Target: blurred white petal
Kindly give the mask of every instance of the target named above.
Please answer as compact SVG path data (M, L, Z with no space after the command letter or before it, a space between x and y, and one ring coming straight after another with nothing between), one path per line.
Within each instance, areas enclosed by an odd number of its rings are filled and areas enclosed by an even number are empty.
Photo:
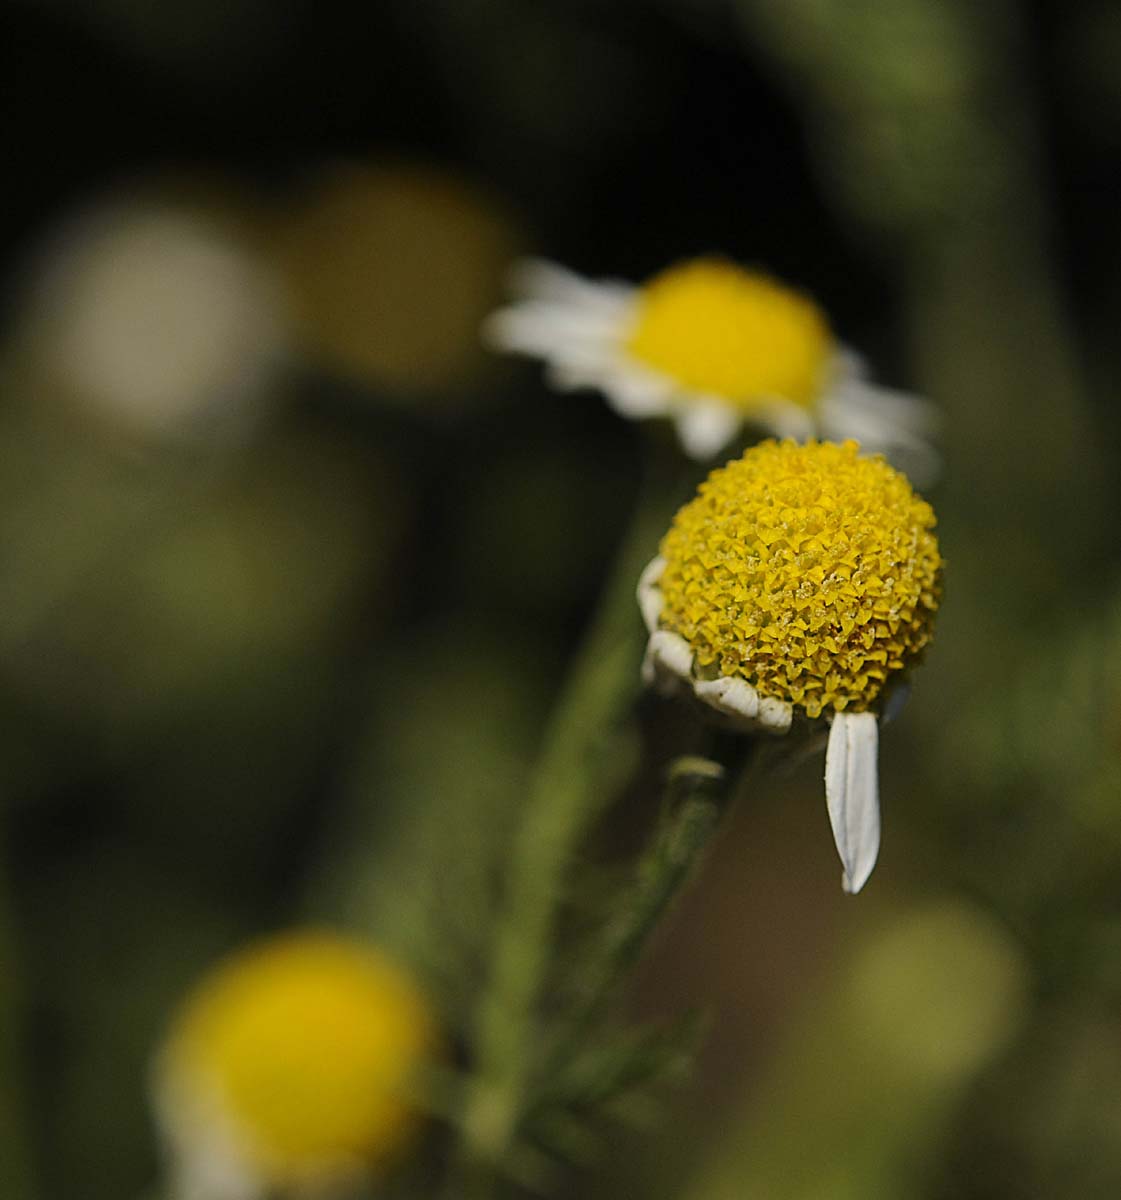
M510 289L516 296L525 300L541 300L568 307L589 307L617 313L632 302L636 289L619 281L593 281L548 260L537 258L525 258L514 264L508 275Z
M277 278L232 231L185 205L128 199L90 209L57 234L44 255L37 286L29 304L28 321L34 355L89 409L142 435L208 441L237 439L250 429L267 399L288 349L287 301Z
M768 426L773 435L779 438L790 438L797 441L807 441L817 432L813 416L810 411L792 403L784 401L776 401L760 412L759 423Z
M823 438L840 441L851 438L859 442L867 453L881 452L894 465L921 487L936 481L941 469L941 460L934 445L941 423L941 411L929 401L905 392L878 387L864 380L846 379L831 387L819 402L817 418Z
M482 327L483 340L496 349L547 357L578 352L590 342L600 354L613 345L618 333L618 319L580 309L551 304L528 302L499 310L486 319Z
M676 418L676 426L684 449L691 457L702 460L713 457L731 441L743 423L743 415L728 404L690 400L687 405L680 409Z
M601 385L610 406L621 415L631 419L664 416L670 411L674 388L669 380L652 372L617 363L614 368L605 373Z

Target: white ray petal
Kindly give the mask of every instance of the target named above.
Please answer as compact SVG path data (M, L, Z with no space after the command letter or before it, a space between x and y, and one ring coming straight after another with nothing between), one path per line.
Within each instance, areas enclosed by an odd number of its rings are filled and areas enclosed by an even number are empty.
M484 342L496 349L543 355L588 345L599 347L615 346L622 334L624 322L614 317L568 306L527 301L498 310L484 321L481 332Z
M839 386L852 381L862 381L870 378L871 373L865 358L851 347L843 344L837 347L826 369L826 382L829 387Z
M788 401L776 400L760 411L759 423L769 428L773 435L781 439L788 438L803 442L814 436L816 430L812 415L805 409Z
M169 1191L174 1200L257 1200L264 1195L265 1185L248 1152L242 1131L230 1116L220 1090L202 1074L174 1065L166 1052L161 1052L155 1061L152 1079L152 1097L158 1125L168 1158Z
M722 714L750 726L755 725L759 709L759 697L755 689L744 679L737 677L721 677L710 681L696 681L693 686L695 694L703 701Z
M790 703L773 697L761 697L759 701L759 707L757 718L759 725L770 733L779 734L785 734L791 728L793 716L793 708Z
M937 406L925 399L903 391L880 387L865 381L849 381L829 390L820 403L824 420L838 421L846 419L876 422L886 428L926 438L936 437L942 423L942 415Z
M614 368L615 355L614 348L587 344L556 349L540 356L546 359L545 374L550 385L563 392L588 388L604 390Z
M681 410L676 420L676 425L683 447L691 457L702 460L710 458L726 446L733 438L743 422L742 414L730 406L719 402L690 400Z
M827 805L835 841L843 866L842 886L846 892L856 894L864 886L876 862L880 841L880 819L877 768L878 728L875 713L841 713L834 715L826 755L825 781Z
M616 311L632 302L636 290L633 286L614 280L596 281L590 280L555 263L544 259L528 258L515 263L508 275L509 288L516 296L577 307Z
M659 554L643 569L637 588L637 600L648 634L652 634L657 630L663 604L663 596L658 584L665 569L666 560Z
M609 405L622 416L630 418L642 418L666 415L670 409L674 390L672 383L658 374L630 364L615 355L612 364L604 370L601 385Z
M866 453L882 452L888 460L919 486L925 486L935 481L940 473L941 459L933 443L941 423L941 415L937 407L922 398L906 393L877 387L864 381L849 382L831 390L819 403L819 421L823 437L835 440L855 438Z
M687 642L679 635L667 630L656 630L650 637L648 643L648 652L656 667L673 676L683 679L690 678L694 653Z

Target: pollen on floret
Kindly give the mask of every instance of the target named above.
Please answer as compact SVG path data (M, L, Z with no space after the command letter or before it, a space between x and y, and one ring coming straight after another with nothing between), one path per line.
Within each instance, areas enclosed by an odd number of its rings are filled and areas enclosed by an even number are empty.
M750 411L769 401L784 400L809 408L822 393L834 342L824 314L811 300L766 275L715 257L684 262L661 272L640 289L627 346L632 356L674 380L684 391L716 397Z
M769 442L750 448L744 456L711 473L696 497L679 511L660 548L665 565L658 584L663 599L659 625L683 637L694 653L694 672L701 678L740 677L762 696L788 702L812 719L827 711L864 711L874 706L888 679L914 663L931 639L940 595L942 561L934 533L935 517L931 506L915 494L907 480L879 457L859 457L857 444Z
M176 1091L235 1135L240 1151L268 1183L280 1185L308 1174L327 1173L340 1164L379 1164L395 1155L408 1140L418 1122L409 1098L410 1077L436 1045L435 1024L424 998L408 975L370 946L326 932L310 931L272 937L227 960L201 982L182 1007L165 1045L164 1068Z

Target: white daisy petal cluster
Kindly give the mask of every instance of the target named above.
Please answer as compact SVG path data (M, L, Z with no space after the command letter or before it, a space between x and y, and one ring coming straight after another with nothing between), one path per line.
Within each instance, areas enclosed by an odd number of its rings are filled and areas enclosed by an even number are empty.
M616 412L630 419L667 418L673 421L685 452L705 461L728 447L747 425L770 435L803 441L813 436L857 438L867 452L880 451L921 481L934 477L939 463L931 442L937 427L936 410L924 400L873 385L860 358L834 338L822 313L808 298L767 276L716 258L678 263L639 287L615 280L592 281L541 259L518 263L511 275L512 304L490 316L483 333L494 348L543 359L551 385L562 390L599 389Z

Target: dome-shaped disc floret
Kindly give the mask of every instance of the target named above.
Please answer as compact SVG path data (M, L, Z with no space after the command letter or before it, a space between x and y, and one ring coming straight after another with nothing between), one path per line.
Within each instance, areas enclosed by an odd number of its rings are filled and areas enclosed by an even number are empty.
M699 678L739 677L763 696L787 702L814 719L826 711L864 711L875 705L888 677L912 664L930 640L939 596L941 564L931 506L914 494L907 480L880 459L858 457L856 444L771 442L760 444L709 477L694 500L679 511L660 549L665 564L657 583L662 597L659 625L680 635L694 652L694 672Z
M914 665L931 639L942 571L931 506L914 494L908 481L879 457L859 458L857 444L767 442L711 473L695 498L680 510L638 585L639 603L650 634L643 676L670 691L685 687L733 726L785 734L798 714L808 721L824 717L830 724L825 776L827 804L848 892L860 891L876 862L880 833L877 769L878 725L891 687Z

